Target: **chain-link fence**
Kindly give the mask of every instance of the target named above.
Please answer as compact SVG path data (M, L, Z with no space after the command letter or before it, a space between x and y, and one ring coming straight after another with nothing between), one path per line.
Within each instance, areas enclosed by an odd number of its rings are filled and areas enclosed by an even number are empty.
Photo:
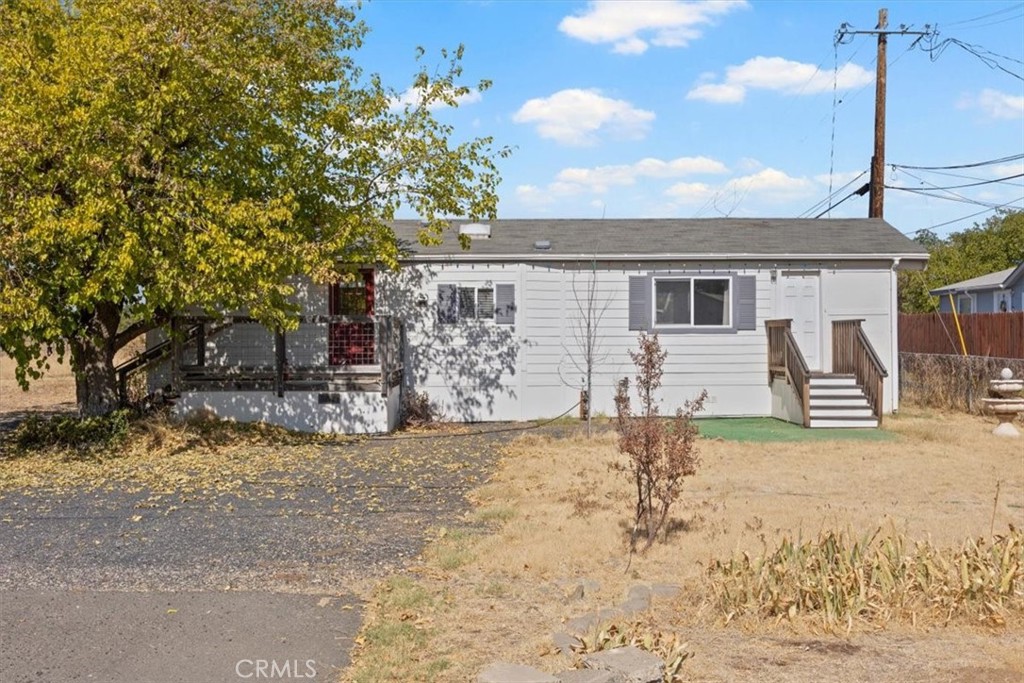
M899 353L900 371L900 401L926 406L964 411L977 414L983 413L982 399L989 396L988 389L990 380L998 378L1002 368L1009 368L1016 377L1024 377L1024 360L978 356L913 353Z

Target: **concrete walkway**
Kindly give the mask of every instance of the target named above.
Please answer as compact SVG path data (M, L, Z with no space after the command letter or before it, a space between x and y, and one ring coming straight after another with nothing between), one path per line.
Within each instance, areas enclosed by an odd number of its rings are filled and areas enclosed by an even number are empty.
M160 683L231 683L259 679L336 681L345 666L360 620L354 599L311 595L252 592L168 592L38 591L0 591L0 679L5 683L31 683L76 681Z

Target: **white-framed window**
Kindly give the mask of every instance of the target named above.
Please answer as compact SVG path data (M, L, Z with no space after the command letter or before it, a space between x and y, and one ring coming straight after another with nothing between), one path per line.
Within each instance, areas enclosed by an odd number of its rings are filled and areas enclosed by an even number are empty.
M972 295L968 294L959 294L957 297L957 310L959 314L970 314L974 312L974 304Z
M685 277L652 277L652 319L654 328L700 327L705 328L728 328L732 326L732 278L728 276L689 276Z
M454 324L460 321L473 320L492 321L498 324L513 324L515 315L514 285L507 284L472 286L442 284L438 286L437 308L438 321L443 324Z

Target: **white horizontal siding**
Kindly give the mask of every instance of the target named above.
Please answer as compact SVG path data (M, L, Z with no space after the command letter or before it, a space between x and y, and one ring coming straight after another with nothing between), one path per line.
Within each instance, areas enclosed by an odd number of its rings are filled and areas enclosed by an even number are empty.
M592 270L574 273L571 266L528 265L444 264L430 267L420 266L389 280L393 300L399 298L393 291L405 284L405 302L395 306L408 313L411 383L456 414L470 415L475 419L531 419L557 416L577 402L584 372L582 361L572 362L581 355L574 331L581 317L580 303L585 304ZM663 395L668 413L706 387L711 394L706 413L721 415L770 415L771 403L767 381L765 332L761 329L730 334L662 334L662 346L670 353L664 366ZM599 362L593 373L595 411L612 414L615 386L620 378L636 374L628 352L636 349L637 334L628 330L628 276L647 273L649 269L615 267L597 270L594 298L601 312ZM436 289L438 284L473 285L515 283L518 310L515 326L496 326L488 322L471 334L469 321L455 325L436 325ZM771 300L767 270L757 280L757 311L759 323L768 316ZM757 270L718 268L717 273L757 274ZM418 298L426 305L410 307L407 302ZM665 270L667 264L656 264L652 269Z

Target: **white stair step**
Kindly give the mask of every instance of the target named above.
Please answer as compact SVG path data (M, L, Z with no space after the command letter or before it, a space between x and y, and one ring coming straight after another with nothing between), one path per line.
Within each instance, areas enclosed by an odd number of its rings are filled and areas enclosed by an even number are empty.
M853 376L814 376L809 379L811 387L820 387L827 386L831 387L848 386L857 386L857 379Z
M856 397L863 396L863 390L858 386L826 386L824 387L811 385L810 390L810 395L812 398L818 396L851 396Z
M810 428L877 428L878 424L877 420L873 418L869 419L833 419L813 418L810 421Z
M853 408L841 407L830 407L826 408L816 407L812 405L810 408L810 416L812 420L816 418L832 419L835 418L869 418L873 419L874 415L870 407Z
M810 400L810 404L812 408L816 406L825 407L833 407L837 406L848 407L870 407L868 400L865 396L861 395L837 396L831 395L811 395Z

